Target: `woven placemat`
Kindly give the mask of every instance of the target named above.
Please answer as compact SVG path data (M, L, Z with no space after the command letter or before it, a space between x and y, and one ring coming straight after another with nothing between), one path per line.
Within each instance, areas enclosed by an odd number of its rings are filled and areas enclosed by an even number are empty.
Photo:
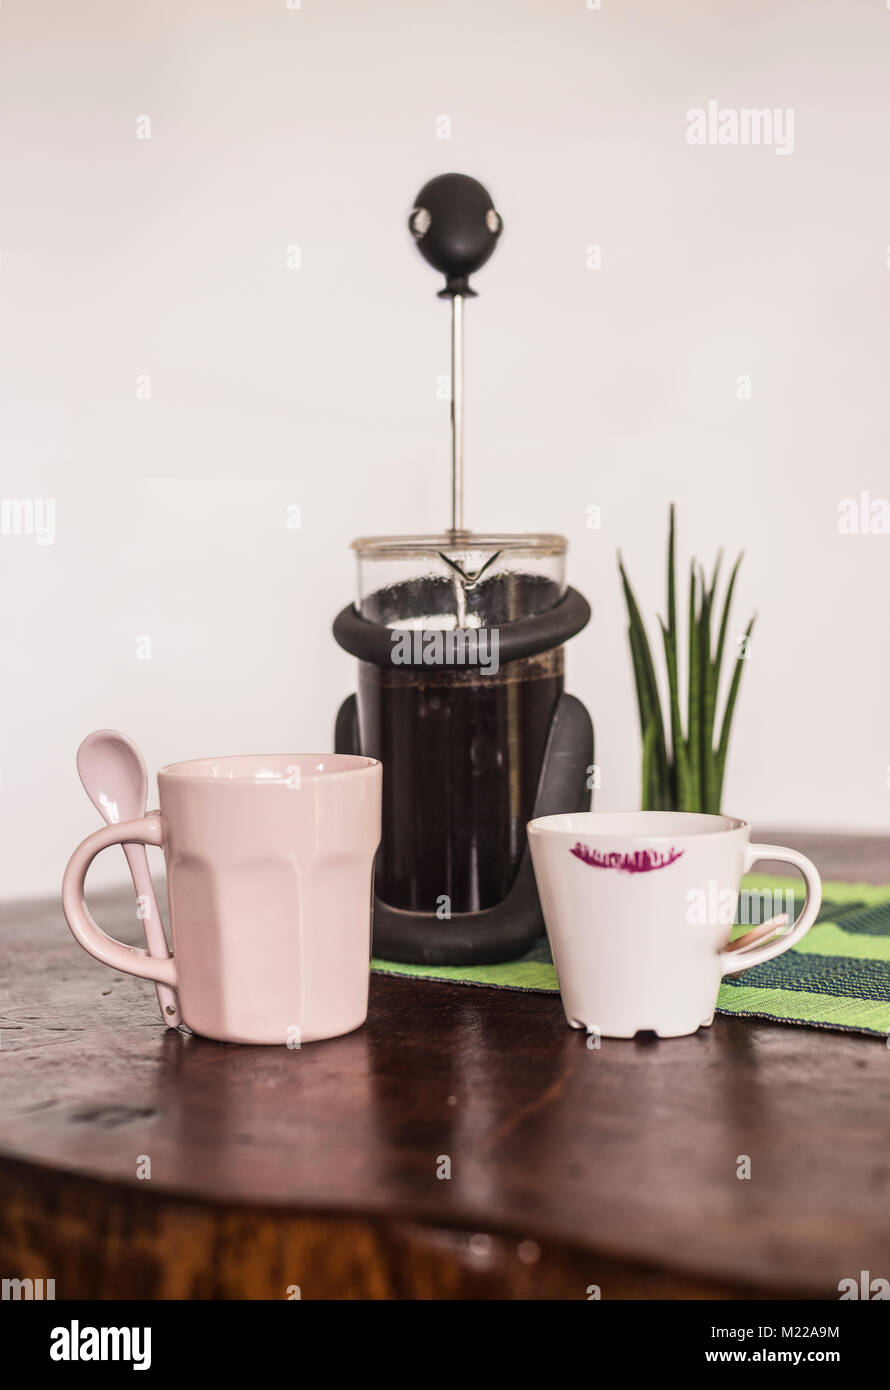
M717 1007L719 1013L754 1016L794 1024L886 1036L890 1030L890 886L828 882L823 884L823 904L816 923L795 949L722 982ZM514 962L490 966L452 967L407 965L372 959L372 969L376 972L476 986L547 993L558 993L556 974L546 937L542 937L529 954ZM742 885L751 894L781 895L783 905L775 910L800 911L803 890L800 879L752 874ZM734 936L746 931L755 919L749 915L749 922L734 929Z

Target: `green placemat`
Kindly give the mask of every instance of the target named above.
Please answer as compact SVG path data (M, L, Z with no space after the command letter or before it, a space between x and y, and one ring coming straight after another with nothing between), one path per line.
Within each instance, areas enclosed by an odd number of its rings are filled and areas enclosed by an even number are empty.
M717 1007L719 1013L755 1016L788 1023L885 1035L890 1031L890 885L823 883L823 904L817 921L798 946L775 959L722 982ZM546 937L542 938L524 958L506 964L470 967L419 966L372 960L372 969L376 972L487 987L549 993L558 993L557 979ZM752 874L744 880L743 887L753 893L797 894L795 912L800 910L802 891L800 879ZM733 936L742 933L755 919L734 929Z

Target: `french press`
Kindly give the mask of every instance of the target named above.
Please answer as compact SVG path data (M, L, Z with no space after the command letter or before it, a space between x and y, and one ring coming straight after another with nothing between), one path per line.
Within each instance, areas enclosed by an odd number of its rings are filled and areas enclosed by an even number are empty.
M565 583L566 540L560 535L475 533L464 528L463 323L465 300L476 297L468 278L490 259L503 225L484 186L468 176L454 173L434 178L420 190L408 226L424 258L446 278L438 297L451 300L451 526L442 534L364 538L352 542L358 561L358 601L340 611L332 627L338 644L359 659L357 692L342 704L336 722L335 751L360 753L383 762L383 832L375 873L374 954L393 961L447 965L500 962L526 954L544 929L524 827L533 816L589 809L593 743L592 721L581 702L564 691L564 642L584 628L591 614L586 599Z

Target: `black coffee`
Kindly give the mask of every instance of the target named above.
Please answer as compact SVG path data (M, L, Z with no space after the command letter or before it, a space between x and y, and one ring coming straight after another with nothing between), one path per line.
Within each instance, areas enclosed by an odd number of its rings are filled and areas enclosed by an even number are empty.
M362 661L359 666L358 706L360 751L383 761L383 837L377 865L376 892L390 906L433 913L443 905L454 913L474 911L500 903L513 883L526 843L525 826L531 815L551 721L563 686L563 648L503 665L496 674L486 674L477 667L379 667Z

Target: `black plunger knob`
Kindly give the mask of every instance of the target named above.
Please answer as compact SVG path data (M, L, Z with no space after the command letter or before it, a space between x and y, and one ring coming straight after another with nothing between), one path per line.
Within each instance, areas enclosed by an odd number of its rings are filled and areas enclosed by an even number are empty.
M492 255L503 225L489 194L482 184L471 177L456 173L448 173L432 179L420 190L409 218L409 228L424 258L447 278L445 286L438 297L475 296L475 291L469 287L469 276L480 268Z

